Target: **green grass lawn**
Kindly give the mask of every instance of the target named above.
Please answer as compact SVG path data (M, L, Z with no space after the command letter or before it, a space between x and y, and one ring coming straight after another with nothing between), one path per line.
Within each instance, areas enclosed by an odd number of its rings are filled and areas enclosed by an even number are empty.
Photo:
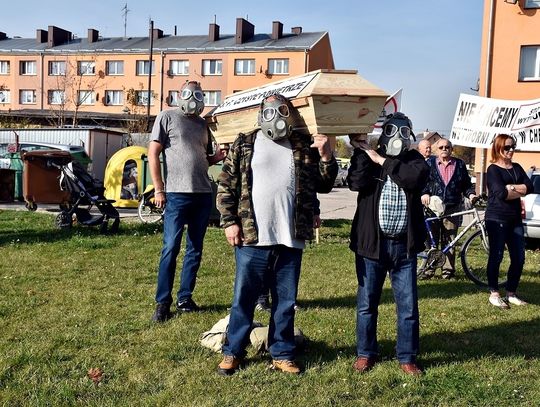
M200 346L198 336L226 314L231 301L234 272L233 252L218 228L209 228L194 298L205 312L180 316L160 326L149 322L153 312L157 265L161 244L161 227L123 221L118 236L100 236L95 229L75 226L71 231L55 230L52 215L4 210L0 215L0 405L11 406L282 406L367 406L378 405L441 406L540 405L540 253L528 250L520 292L532 305L503 311L488 305L487 292L481 291L464 277L459 268L457 281L431 280L419 282L421 326L421 362L426 369L424 377L416 378L402 374L394 357L395 335L395 312L391 289L386 284L380 309L379 334L381 361L373 371L360 376L351 367L355 357L355 304L356 282L353 256L348 247L349 221L328 221L323 224L320 244L305 249L299 294L300 309L296 322L310 341L300 357L306 373L296 377L268 371L269 356L250 353L246 368L231 377L220 377L215 370L222 357ZM99 369L104 373L96 384L88 376L89 369ZM269 316L257 312L256 318L266 324Z

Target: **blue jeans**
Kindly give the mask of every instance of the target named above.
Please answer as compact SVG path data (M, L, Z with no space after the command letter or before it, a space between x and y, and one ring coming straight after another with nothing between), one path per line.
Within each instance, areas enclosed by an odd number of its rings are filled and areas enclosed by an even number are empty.
M493 291L498 291L499 268L502 261L506 243L508 249L510 260L510 265L507 274L507 283L506 290L509 292L516 292L522 272L525 260L524 228L521 222L505 222L490 220L486 220L486 229L488 234L489 248L489 257L487 265L488 288Z
M252 325L256 301L263 289L265 278L269 282L272 304L268 335L269 351L273 359L282 359L293 360L295 356L294 323L296 297L301 266L302 250L279 245L262 247L245 246L235 247L236 271L234 289L234 295L227 332L227 340L222 349L225 355L232 355L236 357L245 357L245 349L248 344Z
M385 278L389 271L397 312L397 341L396 350L397 358L400 363L415 363L419 348L419 319L416 270L416 256L407 259L407 251L406 242L382 239L380 243L379 261L356 255L356 269L358 282L357 303L357 357L376 358L378 354L377 329L378 307Z
M163 246L159 266L156 296L156 302L162 304L171 304L173 287L178 255L180 251L181 242L185 224L188 226L187 231L186 248L184 257L180 282L180 288L177 294L177 300L181 301L191 298L202 256L204 238L208 224L212 202L212 193L167 193L167 199L164 214Z

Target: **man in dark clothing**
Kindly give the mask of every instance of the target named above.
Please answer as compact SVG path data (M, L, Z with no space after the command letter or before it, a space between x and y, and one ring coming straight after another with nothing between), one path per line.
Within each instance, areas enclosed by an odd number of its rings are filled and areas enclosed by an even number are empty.
M416 254L423 250L426 233L423 223L423 212L420 195L427 179L429 169L423 157L418 151L410 149L412 122L402 113L398 112L389 116L383 124L377 150L373 150L367 143L360 143L354 151L347 180L351 191L358 191L357 208L352 226L350 249L355 252L358 283L357 304L357 358L353 367L360 372L366 372L375 365L378 353L376 333L379 302L385 278L388 272L392 283L397 309L397 357L401 368L406 374L417 375L422 373L416 361L419 345L419 322L416 271Z
M475 190L463 160L452 156L452 145L449 140L442 138L438 140L436 156L432 156L427 162L430 167L429 179L425 187L421 198L424 205L429 206L431 196L439 196L445 205L444 215L452 214L461 210L464 196L472 200L475 196ZM461 216L444 219L440 222L432 223L432 229L435 240L440 242L442 249L455 238L461 221ZM455 273L455 252L453 247L447 252L445 264L442 269L442 278L447 279L452 279ZM426 270L422 278L431 278L434 274L434 270Z

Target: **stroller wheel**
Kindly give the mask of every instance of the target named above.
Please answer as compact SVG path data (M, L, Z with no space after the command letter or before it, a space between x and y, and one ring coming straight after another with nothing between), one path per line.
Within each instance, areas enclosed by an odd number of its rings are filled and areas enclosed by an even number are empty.
M55 222L56 226L61 229L68 229L72 227L72 218L70 214L66 212L62 212L57 215Z

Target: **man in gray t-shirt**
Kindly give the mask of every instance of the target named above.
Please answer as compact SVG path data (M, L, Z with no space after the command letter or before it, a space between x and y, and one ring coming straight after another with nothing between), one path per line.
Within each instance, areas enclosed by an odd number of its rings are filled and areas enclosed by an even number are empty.
M220 149L212 156L208 130L205 121L200 115L204 107L204 95L199 83L191 81L185 84L182 88L179 100L179 109L163 111L157 117L153 127L151 139L148 148L148 161L155 192L155 203L158 208L164 208L164 221L163 244L159 266L156 296L156 309L152 319L157 322L163 322L171 317L170 309L177 259L180 249L184 225L188 225L186 247L176 305L178 312L190 312L200 310L192 298L197 273L201 261L204 238L212 205L212 192L208 173L208 166L222 160L225 155ZM162 173L160 155L163 155L163 175Z

